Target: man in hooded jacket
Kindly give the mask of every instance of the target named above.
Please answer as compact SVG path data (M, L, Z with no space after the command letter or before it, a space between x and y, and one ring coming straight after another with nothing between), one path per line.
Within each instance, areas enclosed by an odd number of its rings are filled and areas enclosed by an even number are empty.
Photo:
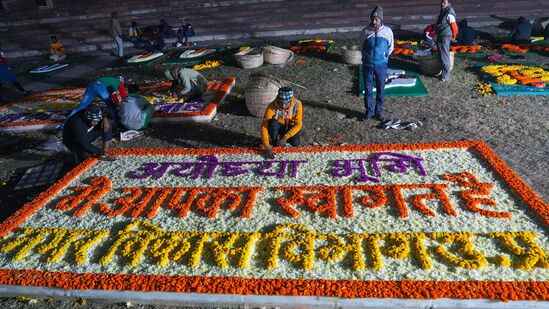
M380 121L384 121L383 111L384 95L387 67L389 56L394 51L394 39L392 30L388 27L383 25L383 8L379 5L374 8L371 14L371 24L362 30L360 42L360 46L362 54L363 68L363 77L365 85L365 93L364 97L365 103L365 114L363 118L365 122L373 118ZM376 98L374 107L373 92L373 88L374 78L376 87Z

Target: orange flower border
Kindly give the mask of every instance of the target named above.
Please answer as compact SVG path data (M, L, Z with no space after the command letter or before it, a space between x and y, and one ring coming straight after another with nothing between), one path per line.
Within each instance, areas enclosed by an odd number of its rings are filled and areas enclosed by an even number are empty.
M236 77L231 77L227 78L219 78L209 79L214 83L208 83L207 89L210 90L217 91L213 101L208 103L202 111L190 112L168 113L155 113L154 118L188 118L204 116L211 116L216 111L217 105L221 103L224 98L230 93L236 81ZM47 120L38 120L36 121L18 122L6 123L0 124L0 127L21 127L43 125L43 126L61 123L63 121ZM0 107L0 110L5 109L18 103L13 102ZM56 92L60 92L63 90L54 90L45 92L48 94L55 94ZM161 82L159 83L152 83L152 85L159 85L164 86L168 84L165 82ZM149 83L141 86L144 87L151 86ZM76 88L81 89L86 90L83 88Z
M428 299L444 298L475 299L479 298L507 300L549 300L549 281L537 282L475 281L414 281L410 280L396 281L373 281L309 279L263 279L232 277L172 276L158 275L113 274L58 272L31 270L22 270L0 269L0 284L88 290L115 290L211 293L221 294L316 296L356 298L395 298ZM538 197L483 141L458 141L408 144L374 145L353 145L316 147L274 148L279 153L346 151L390 151L465 148L475 150L546 225L549 225L549 206ZM92 158L82 163L34 200L24 206L0 225L0 237L5 235L17 227L28 217L33 214L56 194L95 163L98 159ZM122 149L109 151L111 154L120 156L143 155L191 155L216 154L249 154L262 152L260 148L214 148L212 149Z
M514 300L548 300L548 284L544 282L458 281L386 281L376 280L368 281L346 280L332 280L320 279L316 280L300 279L253 279L237 277L203 277L199 276L187 277L183 276L112 274L81 274L66 272L51 272L32 270L3 270L0 279L0 284L20 285L85 290L120 290L160 292L227 294L282 296L315 296L357 298L388 298L433 299L443 298L476 299L482 298L497 299L504 301Z

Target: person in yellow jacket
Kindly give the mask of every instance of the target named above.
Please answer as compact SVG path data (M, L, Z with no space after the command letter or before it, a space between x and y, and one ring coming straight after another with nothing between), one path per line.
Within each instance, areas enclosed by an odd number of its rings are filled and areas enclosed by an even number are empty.
M49 58L55 62L63 60L66 58L64 44L59 40L58 40L56 36L51 36L50 53L50 54Z
M285 147L287 143L293 146L300 146L300 134L302 126L302 103L293 96L293 90L289 87L283 87L278 90L278 95L275 101L271 102L265 111L261 127L261 137L263 145L265 149L264 156L270 159L274 158L273 146Z

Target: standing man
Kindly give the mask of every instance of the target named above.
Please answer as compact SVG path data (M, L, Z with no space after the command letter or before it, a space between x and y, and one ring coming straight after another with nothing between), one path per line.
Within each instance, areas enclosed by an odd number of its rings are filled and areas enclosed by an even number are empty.
M393 31L388 27L383 25L383 8L379 5L374 8L371 14L371 24L362 30L360 44L362 54L363 68L363 77L365 84L365 93L364 97L365 109L365 114L362 120L366 122L372 118L380 121L384 120L383 112L384 94L384 90L386 79L387 66L389 55L393 52L394 44ZM373 94L373 88L374 78L376 87L376 99L374 107Z
M293 90L289 87L283 87L278 90L278 95L275 101L271 102L265 111L261 127L261 137L263 145L265 149L264 156L270 159L274 158L273 146L285 147L287 142L293 146L300 146L300 133L302 126L302 103L293 96Z
M448 0L441 0L441 9L435 26L437 35L436 42L439 60L441 64L442 70L436 77L440 77L441 81L449 81L450 79L451 68L450 57L450 46L451 42L457 42L456 37L458 33L458 27L456 23L456 14L454 10L451 6Z
M185 101L193 100L201 97L206 90L208 81L203 75L196 71L188 68L174 67L165 71L165 75L168 80L172 81L172 84L170 88L170 92L175 95L179 98L185 97ZM182 88L180 91L176 91L179 84Z
M114 39L117 47L117 56L121 58L123 57L123 49L122 32L119 21L118 20L118 14L116 11L111 13L110 30L111 35Z

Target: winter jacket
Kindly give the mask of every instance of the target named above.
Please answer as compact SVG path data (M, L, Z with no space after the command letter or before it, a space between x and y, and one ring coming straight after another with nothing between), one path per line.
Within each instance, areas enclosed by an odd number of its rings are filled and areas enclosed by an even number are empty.
M111 18L110 27L110 32L112 37L122 37L122 32L119 21L115 18Z
M281 108L278 99L270 103L265 112L264 115L261 127L261 137L264 147L270 147L268 129L270 120L274 120L283 125L288 127L287 133L283 137L289 139L298 133L302 127L302 103L294 97L287 110Z
M180 92L181 95L185 95L190 94L194 87L195 91L199 93L205 93L207 86L207 79L203 75L196 71L191 69L186 68L182 68L177 71L176 77L182 88Z
M64 55L65 53L65 51L64 44L60 41L59 40L55 43L51 43L50 46L50 54L53 55Z
M445 38L443 37L451 38L455 38L457 34L458 30L456 22L456 14L454 10L450 5L447 8L440 11L437 21L435 25L437 36L439 38Z
M372 26L365 27L361 34L361 42L360 46L362 54L362 60L364 66L372 67L380 65L386 65L390 55L393 51L394 47L394 39L392 30L389 27L382 25L377 33Z

